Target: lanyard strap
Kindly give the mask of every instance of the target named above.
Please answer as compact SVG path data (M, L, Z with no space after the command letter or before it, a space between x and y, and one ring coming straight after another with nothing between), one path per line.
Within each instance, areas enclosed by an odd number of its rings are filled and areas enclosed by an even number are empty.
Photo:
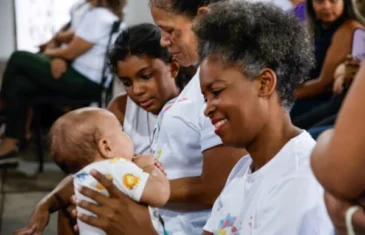
M156 144L159 138L160 131L161 129L162 121L167 111L172 108L172 107L177 99L178 98L174 98L166 103L159 114L157 118L156 124L153 133L152 138L151 151L153 151ZM152 152L153 154L155 153L153 152Z

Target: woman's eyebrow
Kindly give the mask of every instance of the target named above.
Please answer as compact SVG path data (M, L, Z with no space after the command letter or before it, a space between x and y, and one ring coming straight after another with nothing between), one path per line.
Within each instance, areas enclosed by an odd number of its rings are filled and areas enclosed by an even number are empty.
M152 66L147 66L140 68L138 72L136 73L137 77L139 75L141 75L141 73L142 73L146 70L152 68Z

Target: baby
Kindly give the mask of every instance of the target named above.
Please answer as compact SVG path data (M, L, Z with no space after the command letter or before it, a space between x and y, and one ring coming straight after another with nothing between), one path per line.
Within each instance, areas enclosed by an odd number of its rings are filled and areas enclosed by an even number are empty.
M123 131L116 117L109 111L97 108L83 108L68 113L58 119L53 125L50 132L50 148L53 159L64 172L73 175L76 198L92 201L79 193L77 188L82 185L98 191L108 196L107 191L89 174L92 169L95 169L102 173L114 183L119 189L135 201L144 203L152 207L159 207L165 205L170 195L169 182L161 170L155 166L155 162L152 155L134 158L133 145L132 141ZM88 225L78 220L80 235L94 235L105 234L104 231ZM154 211L150 209L153 224L158 223L158 217ZM90 215L91 213L80 208L76 208L79 212Z

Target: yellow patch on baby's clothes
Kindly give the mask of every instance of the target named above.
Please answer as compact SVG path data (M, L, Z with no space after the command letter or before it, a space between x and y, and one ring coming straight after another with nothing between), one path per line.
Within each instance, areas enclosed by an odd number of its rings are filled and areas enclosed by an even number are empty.
M125 174L123 177L123 182L125 186L131 190L134 189L137 185L138 187L139 181L140 183L140 178L132 174Z
M105 187L101 184L97 182L95 186L93 187L97 190L100 191L105 190ZM110 174L106 174L105 177L109 180L113 180L113 176Z
M157 158L158 160L160 158L162 154L162 150L160 150L162 149L158 150L156 159Z
M118 162L119 161L121 160L119 158L115 157L116 158L112 158L109 162L110 164L114 164Z

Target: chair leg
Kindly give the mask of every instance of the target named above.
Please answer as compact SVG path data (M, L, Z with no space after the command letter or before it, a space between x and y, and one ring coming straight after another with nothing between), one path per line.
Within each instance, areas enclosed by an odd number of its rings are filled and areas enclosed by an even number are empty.
M39 167L38 172L41 173L43 172L44 168L44 155L42 142L42 138L41 121L40 112L39 107L34 106L33 110L34 114L35 128L35 140L37 151L38 159L39 163Z

